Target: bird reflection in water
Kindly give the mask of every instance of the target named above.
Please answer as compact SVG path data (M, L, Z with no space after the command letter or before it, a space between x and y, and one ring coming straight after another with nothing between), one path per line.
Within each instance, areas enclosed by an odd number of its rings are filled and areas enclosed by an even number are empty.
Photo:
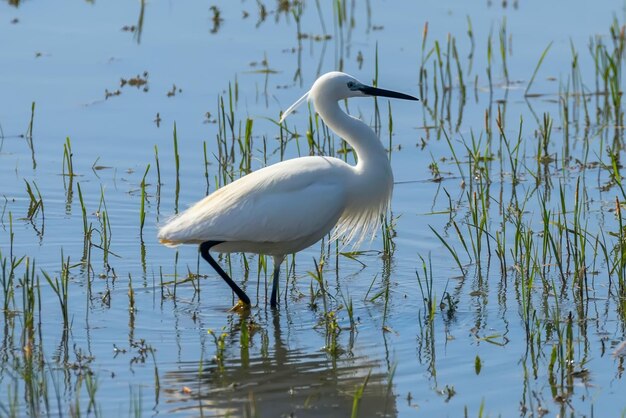
M397 417L393 387L389 384L387 374L381 371L378 363L365 357L349 355L332 355L322 350L310 352L285 346L281 334L279 314L272 312L273 320L255 331L249 317L243 316L231 326L229 336L224 339L226 355L220 360L179 363L179 370L166 372L162 383L167 403L172 406L168 413L190 416L234 417L351 417L357 391L367 382L358 406L359 416L378 417ZM252 334L247 345L242 343L247 337L248 331ZM233 355L236 346L240 346L240 356ZM269 335L273 327L273 338Z

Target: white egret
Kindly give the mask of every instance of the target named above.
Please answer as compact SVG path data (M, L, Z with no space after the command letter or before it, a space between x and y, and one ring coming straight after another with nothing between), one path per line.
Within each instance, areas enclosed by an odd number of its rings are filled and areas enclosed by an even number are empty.
M280 266L286 254L295 253L312 245L330 232L335 227L334 237L358 243L368 235L372 236L380 221L380 216L388 207L393 187L393 175L386 151L374 132L362 121L346 114L339 107L339 100L355 97L380 96L412 100L419 100L412 96L365 85L350 75L339 72L330 72L318 78L309 91L283 113L281 122L304 101L310 100L326 125L349 144L356 154L357 164L353 166L336 157L310 156L283 161L251 173L215 191L166 223L158 232L160 242L169 246L188 243L200 244L199 250L202 256L227 283L240 299L239 305L250 305L250 300L209 254L209 250L225 253L246 252L271 255L274 263L272 292L270 302L272 307L276 307Z

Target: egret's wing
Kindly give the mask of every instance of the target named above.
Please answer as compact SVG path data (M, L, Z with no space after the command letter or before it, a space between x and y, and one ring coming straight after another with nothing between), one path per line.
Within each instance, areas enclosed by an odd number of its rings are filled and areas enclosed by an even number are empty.
M228 241L273 242L277 243L297 240L316 235L322 236L330 231L340 217L343 208L342 193L334 184L326 184L314 183L296 191L286 192L272 192L261 195L256 193L246 200L235 210L216 217L214 226L220 224L219 231L215 231L214 239Z
M214 192L165 225L159 232L159 239L165 244L195 243L209 240L220 241L281 242L293 241L329 232L341 215L345 205L345 190L343 178L338 171L344 170L318 157L291 160L260 170L242 178Z

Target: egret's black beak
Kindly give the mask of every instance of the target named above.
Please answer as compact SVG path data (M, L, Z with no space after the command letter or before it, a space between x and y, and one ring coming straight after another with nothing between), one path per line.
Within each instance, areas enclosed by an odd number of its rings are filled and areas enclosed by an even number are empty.
M358 89L363 93L372 96L379 96L393 98L401 99L418 101L419 99L410 95L389 90L368 86L363 86Z

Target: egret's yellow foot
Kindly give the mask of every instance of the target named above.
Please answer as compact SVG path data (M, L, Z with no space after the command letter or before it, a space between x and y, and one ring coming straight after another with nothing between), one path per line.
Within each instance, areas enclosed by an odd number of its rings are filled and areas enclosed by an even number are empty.
M241 313L246 311L250 309L250 305L239 299L237 303L231 308L230 307L229 312L236 312Z

